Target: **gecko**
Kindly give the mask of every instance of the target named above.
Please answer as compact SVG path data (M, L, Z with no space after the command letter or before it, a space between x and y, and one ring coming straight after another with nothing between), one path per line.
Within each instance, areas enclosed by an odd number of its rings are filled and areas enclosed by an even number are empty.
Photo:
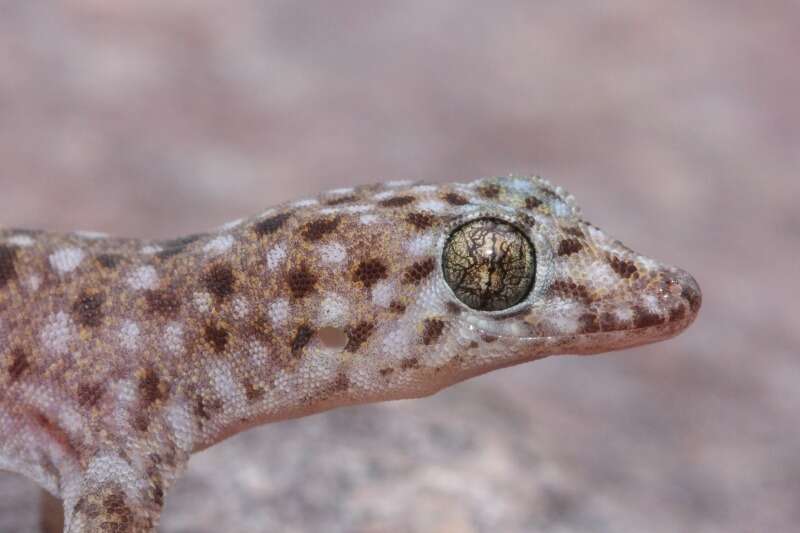
M250 427L354 404L423 397L478 374L558 354L596 354L671 338L692 324L701 306L701 291L691 274L636 253L584 219L573 196L540 177L506 176L435 185L405 180L333 190L312 198L290 202L209 232L166 241L115 238L90 232L58 233L0 228L0 467L26 476L63 501L65 532L155 532L167 491L184 470L191 455Z

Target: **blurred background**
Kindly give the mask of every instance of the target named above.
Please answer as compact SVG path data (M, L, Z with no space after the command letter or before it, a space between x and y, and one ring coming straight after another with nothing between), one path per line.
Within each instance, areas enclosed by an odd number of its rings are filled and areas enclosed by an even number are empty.
M0 224L56 230L87 229L131 236L166 237L207 229L280 202L326 189L395 178L435 182L511 173L540 173L575 193L588 219L639 251L688 269L704 290L704 306L696 324L676 340L606 356L553 358L479 377L424 400L351 408L251 430L196 456L168 499L161 528L166 532L678 532L790 532L800 523L800 320L797 313L800 255L800 64L800 5L793 0L503 2L406 0L401 2L74 0L48 2L19 0L0 2ZM0 532L37 531L38 490L30 481L0 473Z

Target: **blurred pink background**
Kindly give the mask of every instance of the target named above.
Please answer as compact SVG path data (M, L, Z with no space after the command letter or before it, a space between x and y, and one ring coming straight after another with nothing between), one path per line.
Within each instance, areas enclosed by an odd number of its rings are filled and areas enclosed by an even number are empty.
M800 67L800 4L787 0L502 2L408 0L403 2L72 0L57 3L16 1L0 4L0 224L57 230L88 229L133 236L167 237L214 227L281 201L331 188L400 177L434 182L511 173L539 173L575 193L588 219L637 250L693 272L704 290L704 306L696 325L676 340L603 357L550 359L490 374L422 400L347 409L252 430L198 455L167 501L161 529L166 532L527 532L712 532L795 531L800 519L800 322L797 311L800 240ZM37 488L19 477L0 473L0 532L37 531Z

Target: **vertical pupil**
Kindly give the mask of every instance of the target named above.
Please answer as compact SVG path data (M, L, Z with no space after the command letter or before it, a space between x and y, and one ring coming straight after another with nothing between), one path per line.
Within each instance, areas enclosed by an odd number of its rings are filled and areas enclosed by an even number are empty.
M442 262L445 280L458 298L472 309L491 311L507 309L522 301L531 290L535 277L535 251L528 238L514 226L499 219L484 218L469 222L455 229L446 242L443 253Z

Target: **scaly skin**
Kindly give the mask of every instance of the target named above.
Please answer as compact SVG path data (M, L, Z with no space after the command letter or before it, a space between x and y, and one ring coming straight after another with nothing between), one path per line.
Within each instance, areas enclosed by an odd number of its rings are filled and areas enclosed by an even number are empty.
M399 182L327 192L318 198L284 205L210 233L168 242L147 242L83 234L58 235L10 229L0 230L0 467L24 474L64 500L66 531L154 531L166 492L193 453L251 426L353 404L423 396L483 372L557 354L602 353L675 336L693 321L702 302L698 286L687 273L640 256L582 219L571 195L539 178L509 177L437 186ZM477 311L462 303L444 279L442 251L451 232L477 217L505 221L522 231L535 249L535 280L522 302L500 311Z

